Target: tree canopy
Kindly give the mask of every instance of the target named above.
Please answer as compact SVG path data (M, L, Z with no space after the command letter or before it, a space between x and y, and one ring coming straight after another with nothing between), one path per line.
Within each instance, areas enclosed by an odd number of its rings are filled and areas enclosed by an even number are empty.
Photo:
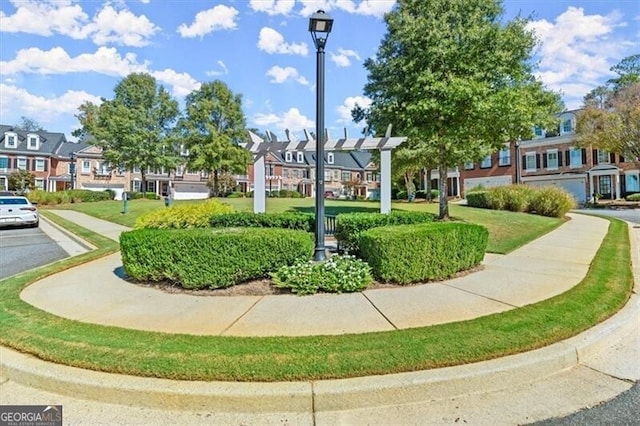
M103 98L101 104L97 105L87 102L80 106L80 113L76 115L83 128L74 135L89 135L88 143L102 148L104 157L113 167L121 167L131 171L135 168L140 168L143 186L143 192L146 187L146 171L164 168L170 169L176 166L178 159L173 136L173 130L180 113L178 104L162 86L158 85L155 78L146 73L133 73L121 80L114 89L114 99L108 100Z
M185 102L185 116L179 123L181 140L189 151L188 167L194 170L201 170L209 172L213 175L212 189L215 196L219 192L219 186L218 177L224 173L244 173L251 159L250 153L239 146L247 134L245 117L242 108L242 99L241 95L233 93L224 82L218 80L211 82L203 83L200 89L194 91L187 96Z
M367 59L364 65L368 72L368 81L363 91L373 102L364 115L368 125L380 132L391 122L398 133L407 136L425 157L432 157L440 172L440 218L448 217L446 182L448 168L466 161L476 160L502 147L507 142L530 137L535 125L547 126L555 121L554 114L563 110L559 95L549 91L532 75L532 52L536 44L535 35L526 29L527 19L518 18L503 24L501 0L399 0L393 10L385 16L387 31L374 58Z
M584 97L584 109L578 113L576 130L578 137L578 143L582 146L591 146L619 154L630 160L640 164L640 53L623 59L610 69L619 75L609 80L605 85L599 86L594 89Z

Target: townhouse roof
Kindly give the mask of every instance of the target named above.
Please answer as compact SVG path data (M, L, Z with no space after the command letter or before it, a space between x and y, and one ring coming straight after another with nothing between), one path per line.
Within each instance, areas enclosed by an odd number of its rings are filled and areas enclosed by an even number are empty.
M33 155L36 153L39 155L55 155L62 144L67 143L66 137L64 133L44 131L25 131L18 129L10 125L0 125L0 151L7 153L15 153ZM28 149L28 145L27 136L35 134L39 136L39 145L37 150L32 149ZM5 140L7 133L14 133L17 137L17 143L15 148L10 148L6 147Z

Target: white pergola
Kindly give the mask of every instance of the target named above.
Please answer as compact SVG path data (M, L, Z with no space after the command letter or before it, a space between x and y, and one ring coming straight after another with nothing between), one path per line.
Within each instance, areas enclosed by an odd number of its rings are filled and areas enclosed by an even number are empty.
M299 141L290 131L286 130L287 141L278 141L273 133L267 131L267 137L271 139L266 141L249 130L250 142L240 144L254 155L254 212L263 214L266 210L266 202L265 155L270 152L285 152L289 151L308 152L316 152L316 140L304 129L305 140ZM388 125L385 137L375 138L371 137L357 138L349 138L345 128L343 139L331 139L326 130L325 152L348 150L380 150L380 210L384 215L391 211L391 150L406 141L407 137L391 137L392 126ZM325 195L316 192L316 197Z

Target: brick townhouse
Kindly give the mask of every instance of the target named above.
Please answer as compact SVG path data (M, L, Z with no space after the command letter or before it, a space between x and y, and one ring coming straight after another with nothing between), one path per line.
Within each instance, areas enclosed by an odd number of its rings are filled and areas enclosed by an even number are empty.
M534 138L516 143L507 143L502 150L487 156L481 162L467 163L460 167L460 176L464 192L478 185L488 187L518 183L540 186L557 186L563 188L573 195L577 202L585 203L596 193L607 199L618 199L630 194L640 192L640 173L638 163L614 153L588 147L577 147L575 129L577 111L568 111L559 115L560 121L559 128L548 130L536 128Z

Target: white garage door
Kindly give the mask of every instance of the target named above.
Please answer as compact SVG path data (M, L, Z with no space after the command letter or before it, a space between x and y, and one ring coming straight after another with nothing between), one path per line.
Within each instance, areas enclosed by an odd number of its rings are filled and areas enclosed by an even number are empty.
M496 176L492 177L466 178L463 182L463 190L465 192L478 186L482 186L486 188L509 185L512 184L512 180L511 176Z
M572 194L578 203L584 203L587 201L586 184L585 179L566 179L568 180L550 181L538 181L526 182L530 185L535 186L557 186L561 188Z

